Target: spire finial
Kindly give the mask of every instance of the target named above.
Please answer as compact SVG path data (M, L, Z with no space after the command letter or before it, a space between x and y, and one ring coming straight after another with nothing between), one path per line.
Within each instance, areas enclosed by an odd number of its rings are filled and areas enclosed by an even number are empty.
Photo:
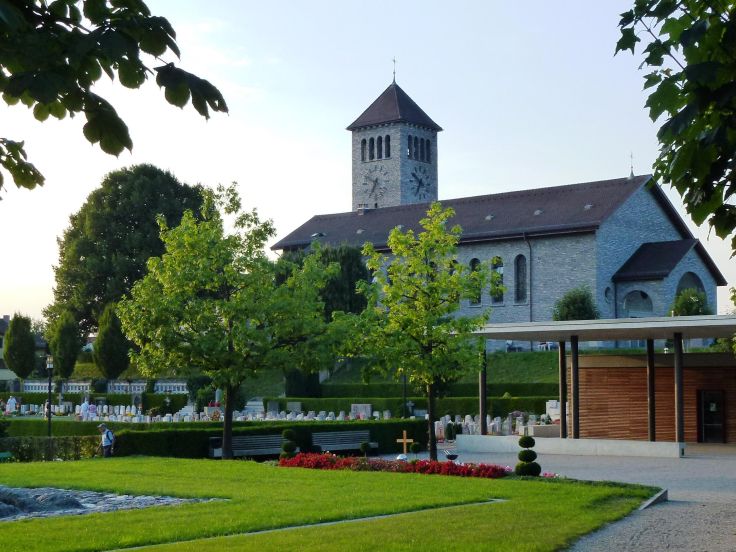
M394 57L392 58L393 66L393 82L395 85L396 81L396 58Z
M629 178L634 178L633 163L633 152L630 152L630 173Z

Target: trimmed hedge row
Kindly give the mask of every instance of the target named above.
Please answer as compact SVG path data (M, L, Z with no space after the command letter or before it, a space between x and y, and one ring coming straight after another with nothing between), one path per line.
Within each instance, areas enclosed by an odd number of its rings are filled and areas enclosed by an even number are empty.
M286 402L302 402L302 411L322 411L339 413L340 410L349 413L352 404L371 404L374 411L390 410L393 416L401 416L403 398L367 397L315 398L273 397L264 399L264 409L270 401L278 401L280 410L286 410ZM529 396L505 398L501 397L488 397L486 406L489 413L494 417L498 416L503 417L516 410L539 414L546 412L546 401L557 397L550 395L548 396ZM437 415L456 415L477 414L479 410L479 399L475 397L447 397L437 399ZM426 397L407 397L407 400L413 402L415 409L426 409Z
M31 436L33 437L9 437L0 439L0 450L12 452L14 461L27 462L49 460L77 460L94 456L100 441L99 436L76 436L54 437L50 440L46 437Z
M122 430L145 431L167 429L173 426L182 429L206 428L213 429L222 428L222 422L178 422L174 424L163 422L145 423L113 422L105 422L110 429L117 433ZM10 417L5 419L9 424L7 432L10 437L29 436L47 436L47 422L45 418ZM89 421L85 422L62 418L52 417L52 436L97 435L97 426L100 421ZM266 422L234 422L235 427Z
M188 396L183 394L174 394L170 395L147 393L142 393L142 406L145 411L156 406L160 408L165 404L165 400L167 396L170 398L170 409L175 413L188 404ZM132 398L130 394L104 394L94 393L89 396L92 402L99 400L105 400L106 404L114 406L128 406L132 405ZM17 393L1 392L0 396L5 402L12 394L16 399L20 399L22 404L28 404L43 405L48 397L48 393ZM76 405L81 404L84 399L84 394L76 393L64 393L63 398L64 402L69 401ZM52 402L56 405L58 398L58 393L52 393Z
M377 442L381 453L399 452L403 447L396 441L406 429L408 437L420 443L426 448L428 439L426 422L422 420L389 420L383 421L325 422L272 422L252 425L247 427L237 426L233 428L233 435L250 435L281 434L286 428L295 432L295 441L301 450L312 450L311 436L313 432L334 431L343 431L365 429L370 431L371 440ZM208 457L209 437L220 437L223 431L212 428L182 428L169 426L171 429L159 429L146 431L124 430L117 433L116 448L116 455L170 456L188 458L197 458Z
M322 384L321 389L322 398L361 397L403 397L403 385L399 383L367 383L365 384ZM558 383L492 383L487 385L487 396L503 396L506 392L515 397L534 396L555 396L559 393ZM478 385L473 383L456 383L449 385L445 397L461 397L478 396ZM417 389L409 385L407 389L408 394L416 394Z

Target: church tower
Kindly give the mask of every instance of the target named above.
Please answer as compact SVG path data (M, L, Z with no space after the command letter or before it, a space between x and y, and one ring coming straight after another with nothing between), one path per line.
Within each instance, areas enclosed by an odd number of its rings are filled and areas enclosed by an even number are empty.
M434 201L438 199L437 164L437 133L442 130L394 81L347 129L352 132L352 209L376 208Z

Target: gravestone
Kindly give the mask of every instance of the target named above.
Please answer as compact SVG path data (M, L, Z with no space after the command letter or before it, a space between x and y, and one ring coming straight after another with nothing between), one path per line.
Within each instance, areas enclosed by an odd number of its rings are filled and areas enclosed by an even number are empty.
M267 412L270 413L278 413L279 409L279 402L277 401L268 401L267 404Z
M372 413L372 404L351 404L351 415L353 418L366 419L370 417Z
M291 402L287 402L286 409L286 410L294 413L298 413L301 412L302 408L302 403L299 401L295 401Z

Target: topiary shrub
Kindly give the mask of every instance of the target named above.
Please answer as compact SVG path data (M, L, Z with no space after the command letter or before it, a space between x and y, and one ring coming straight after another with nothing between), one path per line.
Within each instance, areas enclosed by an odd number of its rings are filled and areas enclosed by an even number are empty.
M360 445L360 450L363 454L366 458L370 449L370 443L368 442L362 442Z
M456 423L454 424L454 428L455 438L457 435L461 435L463 432L463 427L461 423Z
M519 438L519 446L526 449L533 448L535 445L535 441L533 437L531 436L526 435Z
M522 436L519 440L519 446L523 448L518 454L519 463L517 463L514 470L517 475L526 476L531 476L538 477L541 473L541 467L536 461L537 455L533 450L529 450L535 445L535 440L530 436Z
M410 444L410 452L416 456L420 451L421 453L421 444L417 442L414 442Z
M290 458L294 457L297 448L296 439L296 433L291 429L285 429L282 433L283 442L282 443L282 451L280 454L280 459Z

